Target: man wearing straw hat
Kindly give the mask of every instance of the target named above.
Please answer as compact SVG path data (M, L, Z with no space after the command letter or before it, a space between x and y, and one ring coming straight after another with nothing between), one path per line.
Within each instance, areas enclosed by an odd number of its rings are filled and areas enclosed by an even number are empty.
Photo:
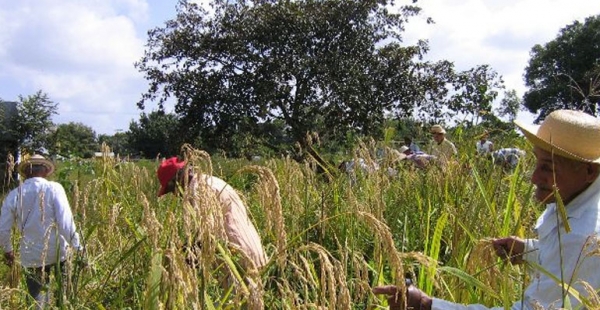
M19 172L25 177L25 181L6 196L0 212L0 245L4 250L4 256L8 265L12 266L15 258L11 240L11 231L14 223L20 233L20 260L25 272L28 292L35 299L37 309L45 308L50 298L48 286L51 271L54 271L58 287L56 299L58 307L62 306L62 295L67 281L65 268L64 264L67 258L67 244L78 251L82 251L79 234L77 233L71 210L64 188L57 182L48 181L46 178L54 172L55 168L54 164L40 155L33 155L18 166Z
M202 203L207 207L208 201L198 201L204 198L211 197L210 192L214 194L223 214L224 227L226 236L229 242L233 244L241 250L249 260L242 260L246 268L251 267L247 264L252 263L257 270L266 265L267 259L258 232L248 216L246 207L234 188L221 179L216 177L203 174L193 173L192 168L187 166L186 161L181 161L176 157L172 157L161 162L157 174L161 186L158 193L159 197L169 193L180 194L179 190L187 191L188 196L193 207L200 208Z
M600 120L583 112L568 110L560 110L550 113L538 128L515 122L534 147L533 152L536 158L536 165L530 181L535 185L535 198L546 205L546 209L538 219L534 229L537 235L536 239L521 239L514 237L496 239L492 242L497 255L516 264L525 263L538 267L532 268L531 281L523 293L523 300L514 303L510 309L552 309L572 306L573 310L582 305L589 308L589 289L596 290L600 287L600 256L598 252L600 225L600 135ZM482 305L462 305L439 299L429 297L414 286L409 285L405 295L409 308L426 310L435 309L489 309ZM373 288L374 294L387 294L391 309L402 309L397 286L382 286ZM504 307L496 307L491 309L504 309ZM564 203L564 214L561 210Z
M446 132L444 128L440 125L435 125L431 127L430 132L433 136L433 140L429 148L429 154L437 158L443 164L445 164L452 158L457 154L457 150L454 144L447 139L446 138Z

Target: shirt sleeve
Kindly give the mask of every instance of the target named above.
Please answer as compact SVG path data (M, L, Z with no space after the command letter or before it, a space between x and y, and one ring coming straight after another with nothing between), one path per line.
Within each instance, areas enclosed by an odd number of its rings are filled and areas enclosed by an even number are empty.
M11 237L11 232L14 222L14 203L15 197L14 192L10 192L5 199L0 210L0 245L5 252L9 252L13 250L12 246Z
M525 261L534 262L538 262L539 258L538 241L537 239L525 239L524 242L525 245L524 250L524 254L523 258Z
M591 287L598 288L600 284L600 277L598 277L598 266L600 266L600 257L596 255L590 255L595 250L597 250L597 245L590 238L596 238L572 232L563 234L560 242L562 246L557 243L559 242L544 245L549 247L547 253L557 253L557 255L547 255L540 257L536 263L542 265L543 272L532 267L533 274L531 284L526 288L525 297L529 303L539 303L544 309L557 308L562 307L562 289L559 283L544 273L553 274L558 280L563 276L565 285L572 285L573 290L584 296L588 296L589 294L583 284L584 282ZM572 296L568 295L574 310L580 305L578 300Z
M80 238L77 232L72 213L64 188L58 183L53 183L53 186L55 213L59 234L74 248L79 250L83 249L80 243Z

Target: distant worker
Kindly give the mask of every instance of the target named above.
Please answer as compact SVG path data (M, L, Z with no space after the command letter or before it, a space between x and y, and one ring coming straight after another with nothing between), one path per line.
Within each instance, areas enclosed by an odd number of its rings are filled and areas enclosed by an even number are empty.
M404 145L406 145L412 153L415 153L420 152L420 149L418 145L413 141L411 137L407 136L405 136L404 139Z
M518 165L520 158L525 156L526 152L520 149L516 148L502 148L492 152L491 156L494 163L508 169L513 169Z
M493 142L488 139L489 137L489 133L486 129L480 136L477 142L476 143L476 154L479 155L485 155L490 153L494 151L494 146Z
M440 125L435 125L431 127L430 132L433 136L433 140L430 145L429 150L430 150L429 154L436 157L441 164L446 165L450 159L454 158L457 154L457 150L454 144L447 139L446 138L446 132L444 128Z
M423 169L427 167L429 163L437 159L435 156L427 154L421 151L412 152L408 146L404 145L399 150L402 154L406 155L405 159L413 164L417 167Z

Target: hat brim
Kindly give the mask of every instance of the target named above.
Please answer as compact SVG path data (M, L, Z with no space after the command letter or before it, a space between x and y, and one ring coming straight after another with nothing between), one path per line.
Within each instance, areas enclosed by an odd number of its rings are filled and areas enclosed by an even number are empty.
M23 162L19 165L18 169L20 174L25 175L25 169L30 166L40 165L44 166L49 170L47 176L51 175L55 171L55 167L53 163L50 161L46 159L39 159L35 158Z
M547 141L537 136L539 125L527 125L515 120L514 123L517 127L519 127L527 139L535 146L539 147L544 150L552 153L559 156L578 161L592 163L600 163L600 158L590 159L581 157L558 146L551 143L551 141Z

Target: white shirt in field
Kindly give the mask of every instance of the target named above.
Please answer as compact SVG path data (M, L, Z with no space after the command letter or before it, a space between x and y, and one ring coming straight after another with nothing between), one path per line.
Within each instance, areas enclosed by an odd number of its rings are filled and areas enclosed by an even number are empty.
M493 144L491 141L487 140L484 141L483 144L481 140L476 143L477 154L482 155L486 154L491 152L493 148Z
M20 254L21 264L25 267L40 267L56 263L66 259L67 243L76 249L81 249L80 241L66 194L63 187L58 183L50 181L40 177L34 177L25 180L20 186L12 190L6 197L0 211L0 245L5 252L12 251L11 230L14 223L20 232Z
M597 251L600 244L597 239L600 232L600 176L589 187L566 206L566 214L571 231L567 233L561 219L557 214L556 204L549 204L544 212L539 218L535 227L539 239L526 239L524 260L540 265L544 270L561 280L561 271L564 276L563 283L572 283L573 289L584 296L588 295L582 284L583 281L595 289L600 288L600 258L599 254L589 255L591 251ZM555 309L562 308L562 290L560 284L538 269L532 269L531 280L524 293L523 301L516 301L510 309ZM449 310L468 309L472 310L489 309L504 309L504 307L489 308L482 305L462 305L434 298L432 310ZM572 308L576 310L580 303L576 298L569 296ZM534 308L534 304L542 307Z

